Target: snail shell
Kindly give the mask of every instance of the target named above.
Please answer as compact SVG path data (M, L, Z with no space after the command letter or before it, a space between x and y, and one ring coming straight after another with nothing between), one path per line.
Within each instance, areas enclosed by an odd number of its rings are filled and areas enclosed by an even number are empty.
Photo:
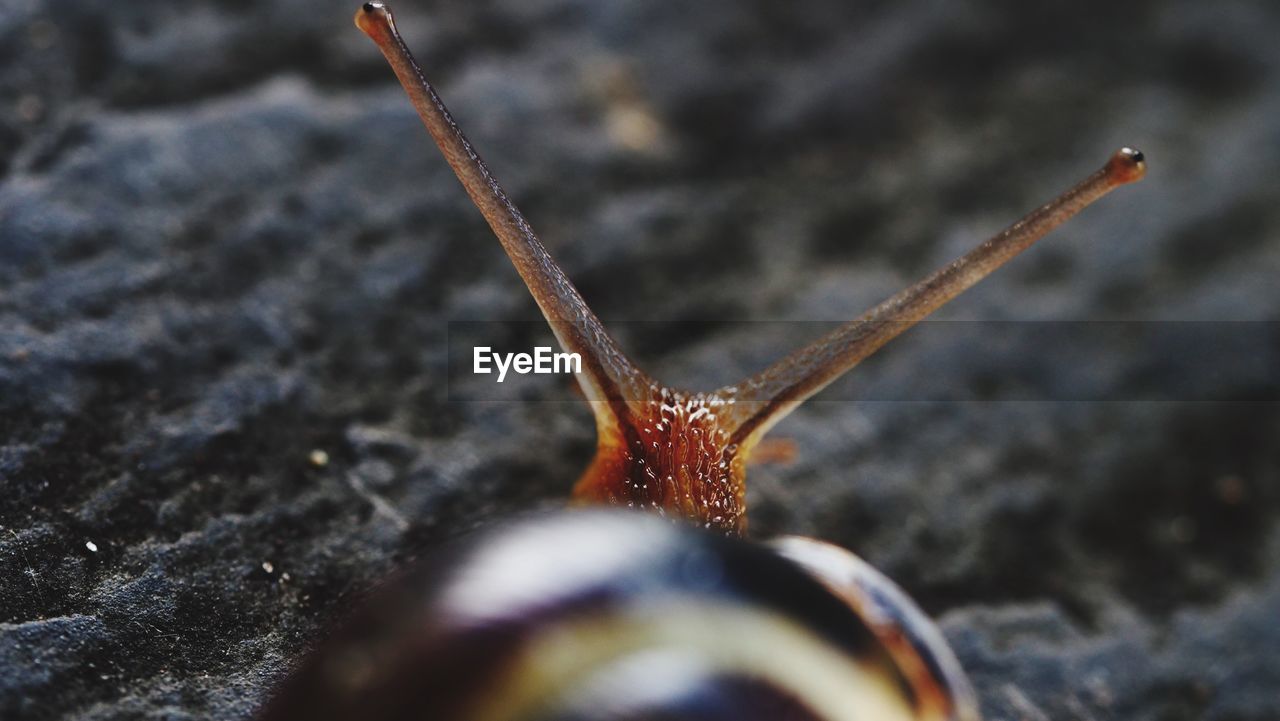
M454 553L388 587L302 667L266 709L263 720L322 719L505 721L820 719L847 721L969 721L977 718L972 692L936 628L890 581L844 550L810 539L788 538L764 545L702 532L637 513L580 510L527 520L473 537Z

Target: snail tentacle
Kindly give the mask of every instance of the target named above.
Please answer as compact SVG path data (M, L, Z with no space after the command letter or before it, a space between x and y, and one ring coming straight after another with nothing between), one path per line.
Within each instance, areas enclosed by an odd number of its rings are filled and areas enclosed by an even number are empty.
M756 439L803 402L889 342L982 279L1091 204L1119 186L1141 179L1146 170L1143 153L1124 147L1113 154L1104 167L959 258L844 325L791 354L733 387L732 393L738 397L733 438L738 444Z
M356 12L355 24L371 38L386 58L427 129L476 206L480 210L535 299L562 347L582 358L582 372L576 376L591 405L601 432L616 435L630 401L649 400L654 384L624 354L543 244L464 134L424 74L396 28L391 11L383 2L367 2Z

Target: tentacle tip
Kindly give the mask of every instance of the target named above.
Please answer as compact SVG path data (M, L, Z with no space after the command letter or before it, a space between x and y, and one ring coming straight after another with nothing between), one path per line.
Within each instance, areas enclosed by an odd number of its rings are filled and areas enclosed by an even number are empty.
M372 35L380 27L390 26L393 22L390 9L381 1L376 0L363 3L355 15L355 23L357 27L367 34Z
M1144 154L1140 151L1129 147L1124 147L1115 152L1110 159L1106 167L1107 174L1117 185L1135 182L1143 178L1146 171L1146 163Z

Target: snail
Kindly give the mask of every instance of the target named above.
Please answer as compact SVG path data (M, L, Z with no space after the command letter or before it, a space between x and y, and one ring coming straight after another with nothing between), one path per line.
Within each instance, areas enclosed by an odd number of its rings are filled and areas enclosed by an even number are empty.
M974 721L980 717L974 693L939 630L894 583L849 552L814 539L787 537L764 544L746 540L745 474L747 461L769 429L806 399L1106 193L1145 175L1143 154L1124 147L1084 180L953 262L858 317L736 385L705 393L670 389L646 375L618 347L480 158L416 63L383 2L367 2L356 12L356 23L384 54L435 142L500 241L563 348L583 359L576 378L595 416L597 453L572 490L571 505L590 507L514 523L479 536L424 571L392 585L294 673L264 710L262 719L419 718L489 721L597 719L875 719L881 721Z

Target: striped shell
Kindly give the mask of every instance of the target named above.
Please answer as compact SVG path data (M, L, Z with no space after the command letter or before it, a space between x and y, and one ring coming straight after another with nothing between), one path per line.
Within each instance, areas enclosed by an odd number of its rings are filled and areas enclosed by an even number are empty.
M763 545L702 532L636 513L579 511L532 519L478 536L444 558L388 587L290 679L264 714L265 720L324 719L499 721L782 720L970 721L977 718L970 690L937 630L897 587L852 555L827 543L791 538Z

